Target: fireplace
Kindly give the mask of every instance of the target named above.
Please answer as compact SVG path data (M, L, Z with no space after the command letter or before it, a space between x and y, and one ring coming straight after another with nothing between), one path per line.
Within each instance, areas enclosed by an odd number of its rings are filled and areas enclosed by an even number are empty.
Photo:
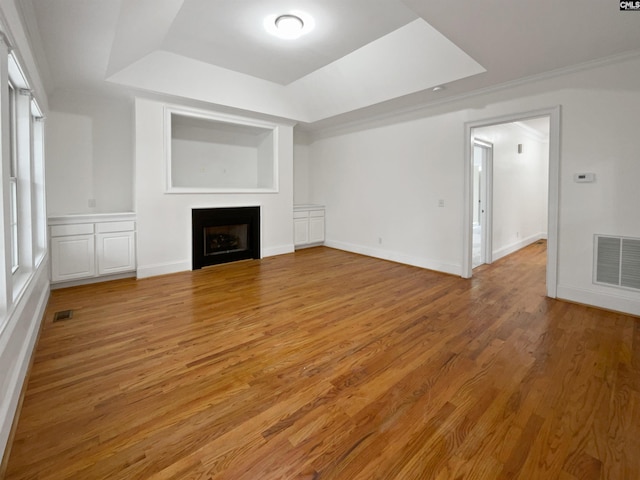
M260 259L260 207L230 207L228 208L214 208L192 209L192 266L193 270L207 266L253 258Z

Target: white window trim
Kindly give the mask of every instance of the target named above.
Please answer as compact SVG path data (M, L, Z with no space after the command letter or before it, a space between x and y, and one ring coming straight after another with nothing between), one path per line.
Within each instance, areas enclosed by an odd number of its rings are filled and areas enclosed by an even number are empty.
M19 214L18 169L17 134L17 103L16 96L18 93L11 78L8 83L9 97L9 114L10 156L9 199L10 197L9 205L10 211L9 226L11 233L10 237L11 249L11 272L13 276L18 270L20 266L20 261Z

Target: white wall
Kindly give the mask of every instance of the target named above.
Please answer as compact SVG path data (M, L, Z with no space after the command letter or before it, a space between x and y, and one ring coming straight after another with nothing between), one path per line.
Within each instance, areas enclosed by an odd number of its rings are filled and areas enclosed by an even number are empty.
M258 188L263 188L268 189L273 188L276 184L274 176L274 138L273 131L269 133L263 134L259 137L260 139L257 150L257 184Z
M198 138L194 133L206 130L189 127L189 136L184 131L185 127L174 126L172 130L172 185L176 187L257 188L258 180L258 149L252 146L225 144L207 141L204 137Z
M560 176L558 297L633 313L640 314L640 293L592 284L593 236L596 232L640 238L640 216L637 212L640 196L637 181L640 176L640 144L637 140L637 113L640 109L640 58L634 57L621 61L467 98L371 123L347 127L337 131L320 133L310 147L310 201L327 205L327 243L336 247L458 274L462 268L462 237L465 123L562 105ZM592 184L573 183L573 173L595 172L599 181ZM445 199L445 207L438 208L438 199Z
M366 129L317 141L311 145L311 202L326 205L326 243L335 247L452 273L460 273L460 254L462 250L461 215L463 205L462 188L463 169L461 160L463 149L461 116L457 115L436 115L432 117ZM438 207L439 198L445 201L445 208Z
M547 235L549 145L529 134L515 123L510 123L474 129L473 134L478 138L485 139L493 144L493 206L492 257L494 261ZM522 145L522 153L518 153L518 144Z
M310 186L309 167L309 146L305 144L294 143L294 163L293 167L294 171L294 204L305 204L310 202L310 194L309 190Z
M262 207L262 256L293 252L293 129L291 125L279 124L279 181L280 189L278 193L246 194L165 194L164 120L164 103L145 99L136 99L135 106L135 206L137 217L137 240L138 278L191 269L191 209L226 206L249 206L258 205Z
M133 210L133 128L132 105L129 101L97 97L74 91L59 91L49 99L52 110L48 116L45 146L47 153L47 198L49 215L80 213L124 212ZM91 199L95 200L95 207L88 206Z
M47 161L45 166L47 190L46 191L49 214L72 213L77 213L90 211L87 200L95 198L94 187L93 162L93 147L92 143L93 131L93 123L90 117L82 115L63 113L51 111L47 117L46 142Z

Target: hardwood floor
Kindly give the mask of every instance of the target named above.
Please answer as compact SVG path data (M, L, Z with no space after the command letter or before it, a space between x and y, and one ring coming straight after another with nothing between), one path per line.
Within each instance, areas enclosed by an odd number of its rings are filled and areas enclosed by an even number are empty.
M544 296L545 245L541 242L475 271L472 281L321 247L280 256L137 281L130 279L52 292L8 466L7 479L506 479L640 479L640 321L636 318L549 299ZM73 319L53 322L54 311L73 309Z

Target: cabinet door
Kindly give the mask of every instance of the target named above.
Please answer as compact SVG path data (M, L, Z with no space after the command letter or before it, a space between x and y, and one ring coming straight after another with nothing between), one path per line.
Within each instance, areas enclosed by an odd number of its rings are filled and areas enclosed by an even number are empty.
M75 235L77 236L59 237L55 237L51 239L51 245L52 261L51 265L52 273L52 281L63 281L76 279L87 278L95 276L95 258L94 235Z
M309 218L294 218L294 246L303 245L309 243Z
M96 235L97 249L98 275L104 275L132 271L136 269L135 252L135 233L131 231L127 232L101 233Z
M315 217L311 217L309 220L309 243L320 243L324 242L325 237L325 233L324 216L319 216Z

